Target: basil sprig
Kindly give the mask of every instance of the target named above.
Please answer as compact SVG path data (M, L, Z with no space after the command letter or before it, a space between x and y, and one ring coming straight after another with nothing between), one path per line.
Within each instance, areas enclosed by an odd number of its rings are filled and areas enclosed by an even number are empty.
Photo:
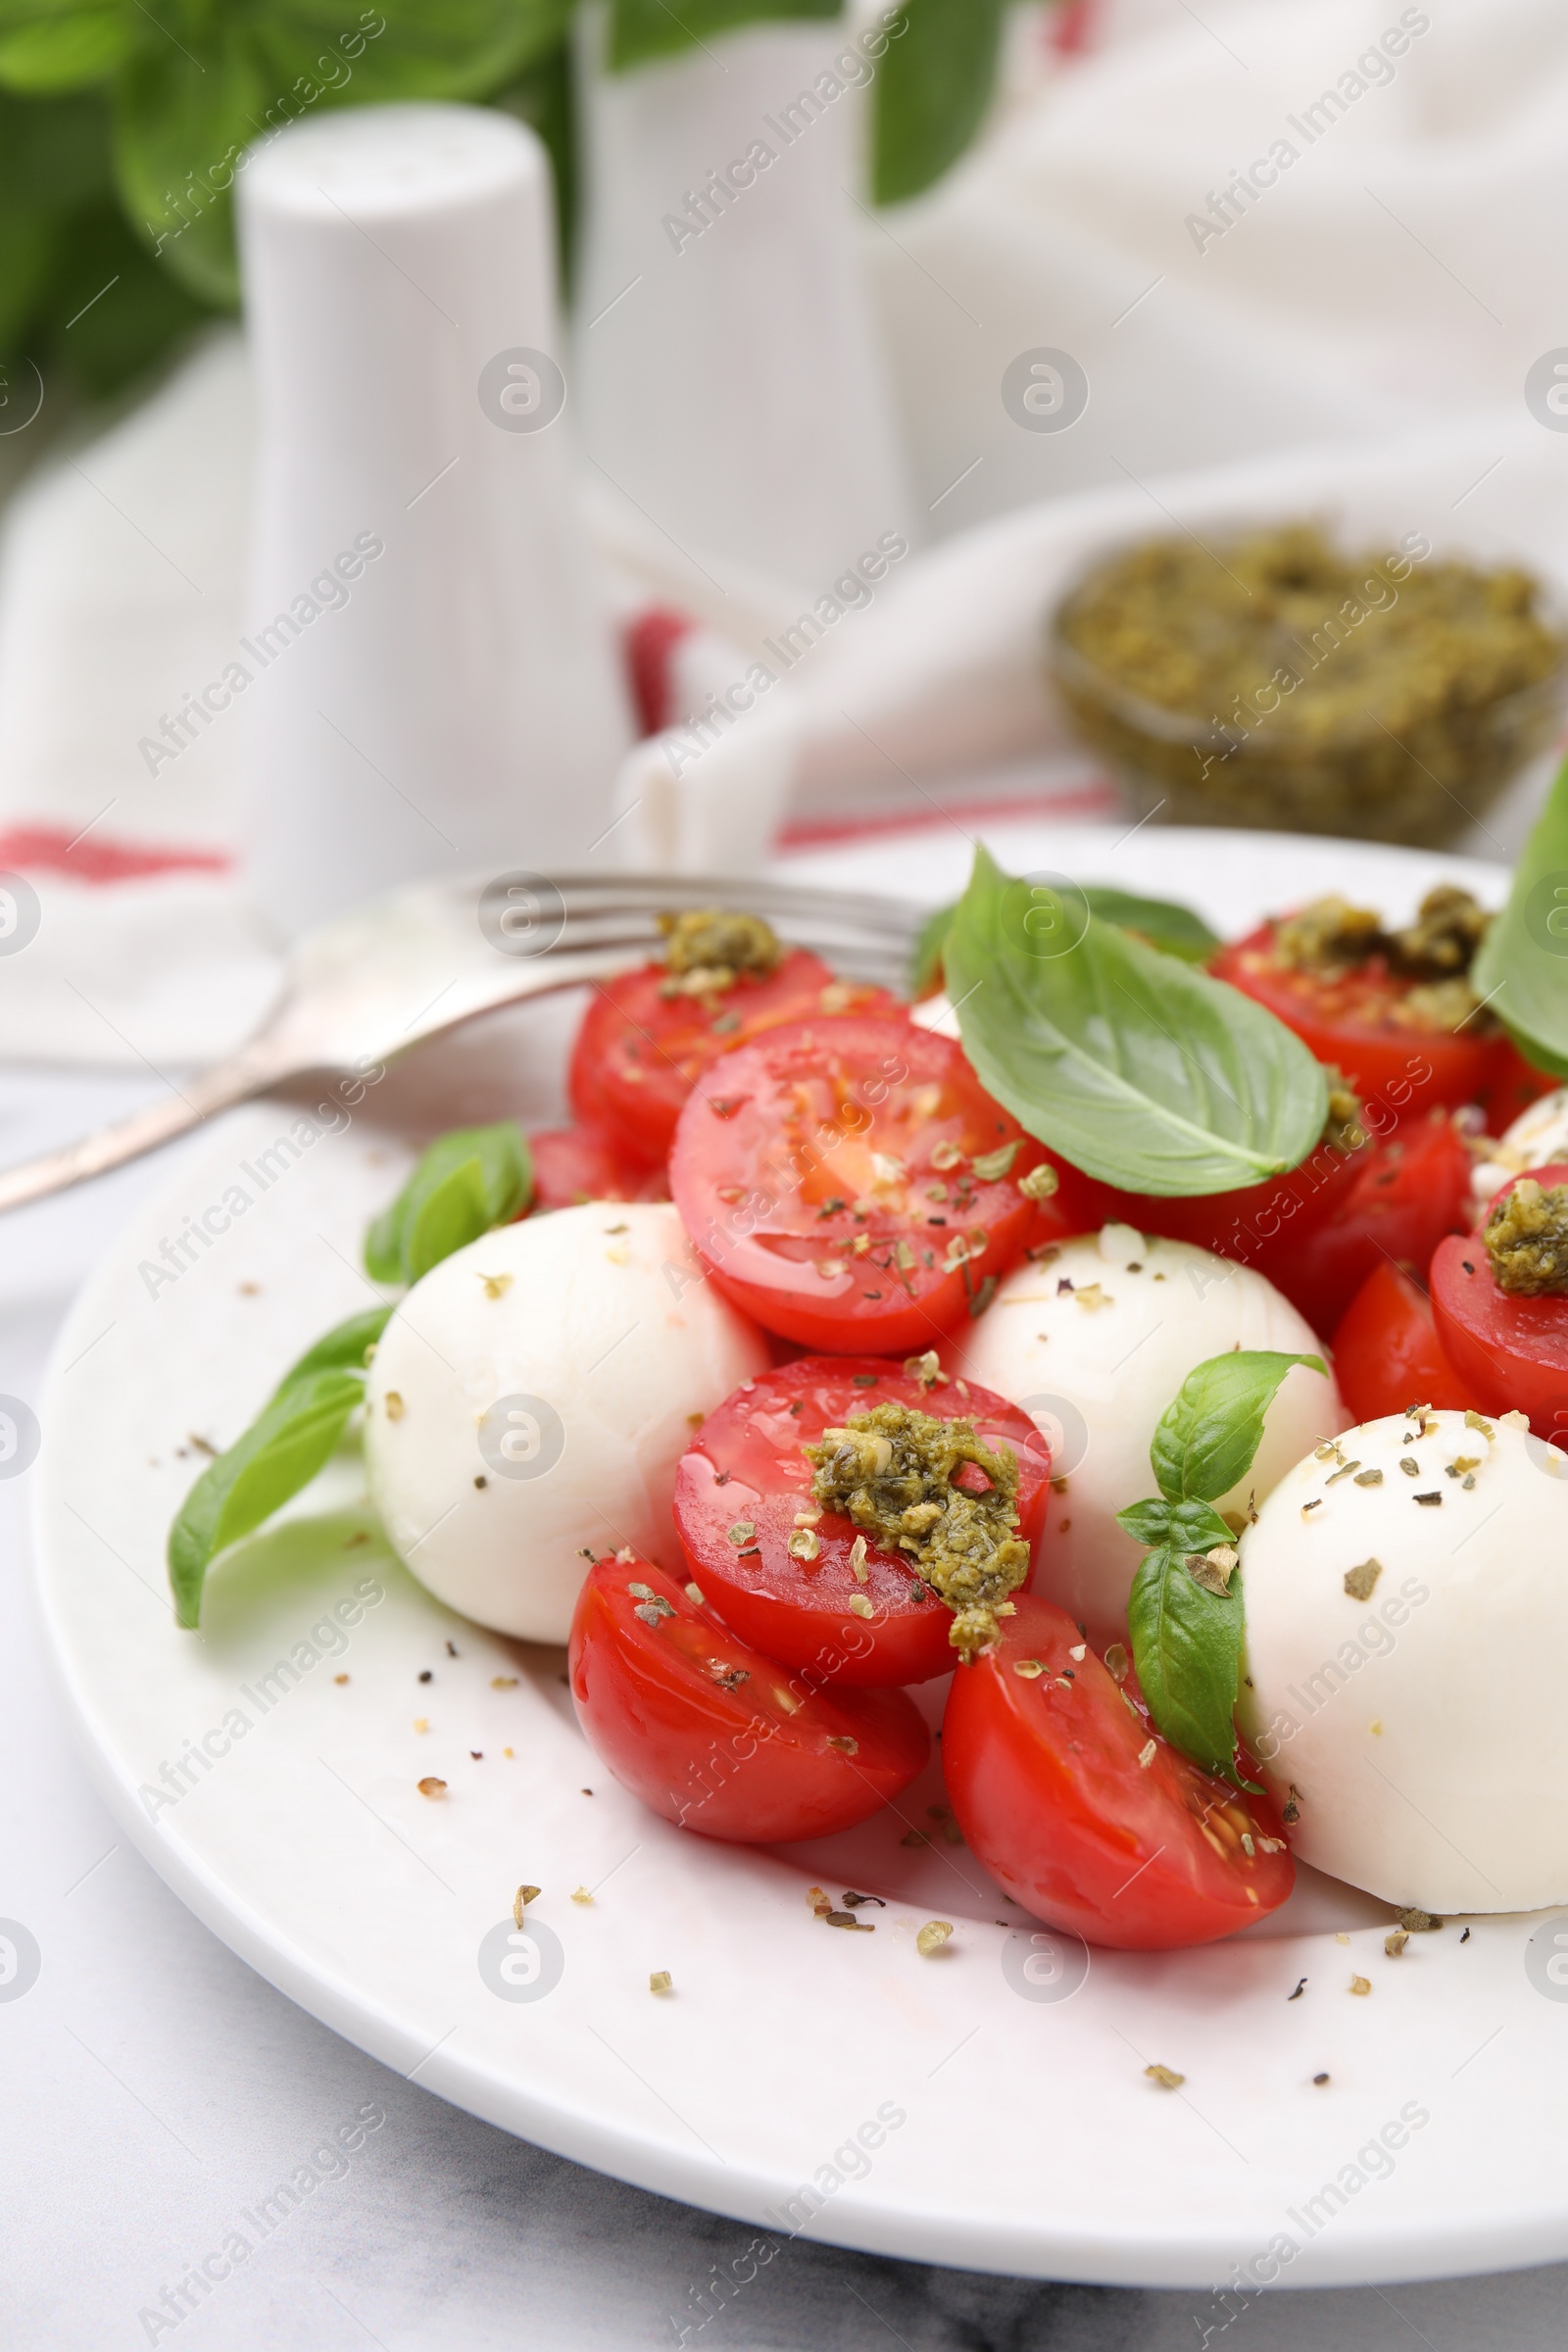
M297 1360L254 1422L195 1482L170 1531L167 1562L179 1626L197 1627L207 1568L219 1553L263 1523L313 1479L328 1460L364 1394L368 1356L394 1309L389 1303L368 1309L332 1328ZM532 1197L532 1160L520 1127L510 1122L451 1132L430 1144L395 1201L369 1226L365 1247L366 1267L374 1280L410 1284L454 1251L516 1215Z
M1222 943L1194 910L1179 903L1151 899L1107 885L1083 884L1080 892L1091 912L1138 934L1151 946L1189 962L1202 963ZM918 996L942 977L944 940L956 912L957 901L936 909L920 927L911 957L911 990Z
M1560 1078L1568 1078L1568 766L1556 775L1548 800L1517 864L1506 906L1490 927L1474 961L1471 983L1531 1062Z
M168 1566L178 1625L191 1630L198 1625L207 1567L220 1551L262 1524L314 1478L334 1451L354 1408L364 1400L367 1358L393 1310L389 1304L354 1316L324 1335L293 1365L258 1417L233 1445L209 1464L192 1488L172 1526L168 1545Z
M1008 878L979 846L971 879L943 946L948 991L956 1004L964 1051L984 1085L1033 1134L1084 1172L1119 1188L1165 1197L1211 1195L1244 1187L1297 1166L1319 1141L1327 1113L1326 1074L1301 1042L1261 1005L1075 903L1084 894Z
M517 1215L532 1198L532 1158L519 1126L511 1120L491 1126L450 1131L428 1146L397 1199L369 1225L365 1244L365 1268L376 1282L412 1284L451 1253Z
M1152 1546L1135 1576L1128 1606L1129 1637L1139 1682L1156 1728L1169 1741L1205 1769L1255 1792L1255 1785L1239 1779L1234 1766L1236 1708L1245 1619L1232 1533L1212 1505L1247 1474L1254 1458L1268 1407L1288 1372L1298 1363L1324 1374L1323 1360L1314 1355L1234 1350L1199 1364L1159 1421L1150 1449L1159 1494L1120 1511L1117 1522L1135 1541Z

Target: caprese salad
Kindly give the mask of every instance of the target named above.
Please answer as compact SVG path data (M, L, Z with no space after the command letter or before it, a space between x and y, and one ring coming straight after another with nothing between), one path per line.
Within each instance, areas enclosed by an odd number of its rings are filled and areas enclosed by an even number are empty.
M982 849L964 897L926 925L908 1003L835 973L745 911L668 917L664 955L593 993L569 1060L570 1127L526 1136L512 1121L441 1137L366 1236L366 1268L387 1298L317 1342L193 1488L170 1535L177 1620L195 1627L212 1564L313 1478L351 1428L362 1428L369 1490L393 1548L441 1600L508 1636L568 1644L571 1692L588 1741L647 1806L693 1835L780 1843L847 1829L896 1802L929 1759L937 1691L945 1788L960 1834L1022 1909L1102 1944L1150 1949L1219 1938L1281 1904L1300 1857L1410 1909L1506 1910L1568 1899L1568 1807L1541 1786L1536 1749L1568 1658L1568 974L1530 909L1568 856L1568 781L1561 781L1501 916L1443 886L1402 929L1337 898L1293 910L1226 945L1183 907L1003 872Z

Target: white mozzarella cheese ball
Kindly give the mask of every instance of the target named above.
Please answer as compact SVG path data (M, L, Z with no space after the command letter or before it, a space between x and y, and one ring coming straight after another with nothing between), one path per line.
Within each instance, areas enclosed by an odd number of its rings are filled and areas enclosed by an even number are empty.
M1368 1423L1342 1436L1338 1454L1308 1455L1275 1487L1240 1544L1247 1630L1241 1723L1269 1779L1298 1813L1291 1839L1304 1860L1394 1904L1435 1912L1522 1910L1568 1901L1568 1833L1560 1731L1568 1656L1568 1463L1510 1415L1495 1424L1448 1410Z
M1143 1236L1127 1225L1112 1224L1064 1244L1049 1261L1026 1261L1009 1275L963 1344L962 1371L1027 1410L1050 1439L1067 1484L1051 1497L1043 1553L1031 1588L1061 1604L1098 1643L1124 1637L1127 1596L1144 1550L1114 1523L1118 1510L1157 1492L1149 1457L1154 1427L1198 1363L1235 1348L1322 1354L1320 1344L1298 1312L1257 1272L1182 1242ZM1241 1513L1320 1440L1344 1428L1348 1418L1333 1378L1298 1365L1288 1373L1269 1409L1252 1471L1217 1508Z
M397 1553L441 1600L487 1626L530 1641L564 1642L587 1563L581 1555L630 1546L668 1566L679 1557L670 1509L676 1464L699 1420L770 1361L765 1338L697 1272L678 1214L670 1204L591 1203L503 1227L433 1267L398 1306L376 1349L368 1386L366 1446L371 1494Z
M1489 1145L1487 1157L1472 1169L1472 1189L1478 1207L1485 1205L1514 1175L1568 1159L1568 1086L1540 1098L1513 1121L1501 1138Z

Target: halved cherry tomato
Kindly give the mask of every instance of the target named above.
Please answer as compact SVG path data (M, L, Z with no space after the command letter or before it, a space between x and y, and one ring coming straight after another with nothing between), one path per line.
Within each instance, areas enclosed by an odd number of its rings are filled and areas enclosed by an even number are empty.
M1266 922L1244 939L1219 951L1210 960L1210 972L1256 1000L1298 1035L1319 1060L1337 1066L1367 1103L1385 1105L1392 1117L1402 1118L1437 1105L1458 1107L1478 1101L1487 1088L1495 1056L1496 1039L1475 1025L1457 1032L1426 1028L1399 1016L1416 982L1390 971L1386 957L1377 956L1334 978L1282 963L1275 953L1273 923Z
M767 1329L828 1351L903 1355L937 1343L966 1311L979 1312L999 1276L1022 1248L1034 1210L1017 1181L1043 1157L1040 1146L983 1091L958 1045L899 1019L824 1019L778 1029L723 1058L681 1114L670 1163L671 1191L693 1243L722 1289Z
M704 1423L678 1465L674 1503L676 1525L694 1579L725 1622L770 1656L838 1688L892 1686L923 1681L953 1668L952 1614L918 1580L908 1555L865 1542L862 1582L852 1572L851 1551L860 1532L847 1515L825 1513L808 1532L816 1545L811 1559L791 1555L797 1514L809 1507L813 1466L803 1449L826 1429L889 1400L946 1419L967 1418L989 1449L1009 1446L1019 1462L1019 1537L1034 1547L1042 1534L1049 1492L1050 1450L1044 1436L1020 1409L975 1384L924 1385L892 1362L869 1358L810 1355L760 1376L737 1391ZM959 1473L958 1483L984 1493L988 1482L977 1466Z
M667 1180L662 1166L652 1167L628 1154L616 1136L605 1126L581 1124L562 1129L535 1131L528 1139L533 1161L534 1187L532 1205L535 1209L558 1209L589 1200L660 1200L668 1199Z
M1540 1070L1523 1056L1511 1039L1505 1034L1494 1040L1494 1054L1487 1085L1479 1100L1486 1115L1486 1130L1493 1135L1503 1135L1513 1120L1538 1100L1559 1087L1564 1081Z
M928 1760L931 1739L919 1712L905 1691L823 1692L738 1639L709 1608L694 1603L679 1581L643 1560L605 1557L593 1565L579 1594L568 1643L571 1689L584 1735L617 1779L662 1818L703 1835L753 1842L783 1842L831 1834L866 1819L905 1788Z
M1354 1156L1354 1181L1326 1221L1287 1231L1268 1258L1254 1260L1319 1333L1332 1332L1371 1271L1387 1260L1422 1274L1443 1236L1468 1227L1472 1210L1470 1184L1471 1156L1463 1136L1445 1112L1400 1125L1387 1140Z
M1370 1155L1369 1145L1349 1153L1324 1142L1296 1169L1244 1188L1209 1196L1152 1198L1101 1188L1101 1221L1112 1217L1147 1232L1189 1243L1254 1267L1289 1295L1292 1262L1305 1236L1324 1225L1346 1205Z
M1031 1914L1096 1943L1128 1949L1167 1949L1213 1940L1258 1920L1287 1899L1296 1876L1276 1811L1267 1797L1245 1795L1198 1767L1154 1732L1131 1672L1120 1687L1063 1610L1039 1596L1021 1593L1000 1643L955 1675L942 1727L942 1753L946 1786L967 1843L1004 1889Z
M879 988L840 981L816 956L796 948L764 978L741 974L729 988L710 998L663 994L670 978L663 964L651 964L622 975L596 989L577 1035L568 1071L568 1095L579 1120L609 1126L629 1152L649 1162L662 1161L669 1150L680 1109L695 1085L718 1058L766 1029L820 1014L893 1010L895 1001Z
M1414 1403L1463 1410L1476 1400L1450 1363L1438 1337L1431 1300L1417 1283L1396 1266L1384 1259L1368 1277L1341 1320L1334 1338L1335 1369L1343 1398L1358 1424L1404 1412Z
M1514 1296L1499 1289L1480 1233L1494 1206L1521 1181L1515 1176L1494 1196L1472 1234L1443 1241L1431 1261L1432 1299L1437 1331L1445 1350L1481 1410L1494 1414L1515 1409L1525 1412L1537 1437L1568 1444L1568 1298ZM1568 1163L1528 1170L1530 1177L1544 1189L1568 1183Z

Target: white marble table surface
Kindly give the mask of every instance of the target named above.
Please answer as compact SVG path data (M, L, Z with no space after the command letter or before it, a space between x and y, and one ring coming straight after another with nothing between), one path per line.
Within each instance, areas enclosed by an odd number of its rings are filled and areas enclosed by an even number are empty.
M67 1735L42 1655L30 1589L27 1475L0 1482L0 1916L24 1922L41 1946L41 1974L23 1998L0 2002L0 2342L7 2352L114 2352L172 2341L180 2352L405 2352L438 2346L441 2352L633 2352L687 2343L709 2352L1184 2352L1227 2337L1253 2352L1544 2351L1568 2340L1568 2268L1399 2288L1263 2296L1223 2328L1209 2296L1052 2285L921 2267L791 2241L728 2304L703 2297L713 2273L744 2253L753 2230L591 2174L477 2122L381 2067L291 2005L197 1923L117 1833ZM36 1400L51 1340L75 1285L159 1168L140 1167L0 1223L0 1393ZM337 2174L177 2322L160 2300L275 2182L365 2107L384 2118ZM145 1089L130 1079L0 1072L0 1160L11 1161L129 1105Z

